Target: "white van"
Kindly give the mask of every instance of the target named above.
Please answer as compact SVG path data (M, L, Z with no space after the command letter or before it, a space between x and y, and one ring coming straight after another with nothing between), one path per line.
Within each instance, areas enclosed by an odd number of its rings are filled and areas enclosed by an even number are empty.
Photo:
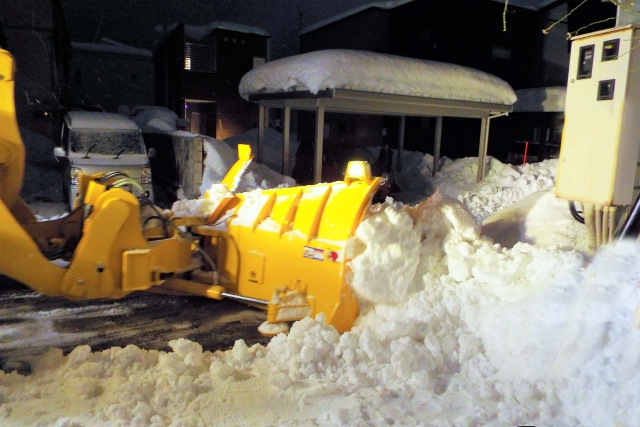
M141 131L133 121L119 114L99 112L74 111L66 114L62 128L61 142L62 147L54 147L54 157L63 159L65 163L65 175L64 183L70 209L74 206L74 202L79 192L80 178L84 175L91 175L99 173L120 172L139 182L144 190L144 195L153 200L152 178L149 157L146 151ZM141 195L140 190L134 187L124 187L137 196Z

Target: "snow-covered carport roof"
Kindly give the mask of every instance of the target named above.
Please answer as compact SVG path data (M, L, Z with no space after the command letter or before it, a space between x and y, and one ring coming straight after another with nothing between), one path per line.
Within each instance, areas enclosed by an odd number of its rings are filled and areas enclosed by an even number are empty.
M442 117L478 118L482 120L479 154L478 181L483 177L488 135L488 120L492 117L510 112L517 98L512 88L504 81L490 74L457 65L370 52L337 49L319 51L293 56L268 63L249 72L242 78L239 88L240 94L247 100L259 103L261 116L258 146L258 162L262 159L265 108L280 108L285 110L283 173L288 175L289 117L291 109L317 111L314 180L319 183L321 178L324 112L402 116L399 149L403 146L404 116L434 116L438 118L436 129L436 146L434 150L434 163L438 160L439 154Z
M248 99L253 102L257 102L262 106L270 108L287 108L314 111L320 106L327 112L362 114L372 114L396 116L435 116L477 118L485 118L497 113L513 111L512 105L497 104L413 96L400 95L344 89L329 88L314 94L309 91L293 91L277 93L262 93L249 95Z

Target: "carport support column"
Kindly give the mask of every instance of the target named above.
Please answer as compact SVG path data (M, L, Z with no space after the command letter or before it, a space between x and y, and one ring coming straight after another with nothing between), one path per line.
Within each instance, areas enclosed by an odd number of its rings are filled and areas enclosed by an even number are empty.
M268 109L263 106L259 106L259 119L258 138L257 151L256 155L258 164L263 162L264 152L265 127L265 118L268 113Z
M487 150L488 146L489 124L489 119L485 117L481 119L481 123L480 142L478 158L477 172L477 176L476 181L481 182L484 178L485 174L486 162Z
M405 121L406 117L401 115L400 124L398 144L398 155L396 161L396 169L401 172L402 169L402 159L404 146L405 132Z
M322 166L323 144L324 116L325 108L321 105L316 106L316 125L315 140L316 144L314 161L315 159L314 170L314 183L320 183L322 179Z
M441 140L442 134L442 129L443 117L439 115L436 119L436 123L434 145L433 165L432 170L432 176L434 176L438 170L440 159Z
M285 106L284 111L283 141L283 160L282 171L283 175L287 176L291 175L289 168L290 162L290 118L291 110L289 106Z

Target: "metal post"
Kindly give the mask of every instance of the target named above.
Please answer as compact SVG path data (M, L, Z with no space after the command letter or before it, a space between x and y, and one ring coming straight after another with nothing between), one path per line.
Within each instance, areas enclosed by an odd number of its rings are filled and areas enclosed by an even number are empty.
M396 169L400 172L402 169L402 160L404 144L405 128L405 121L406 117L401 115L400 126L398 144L398 155L396 161Z
M320 183L322 180L322 167L323 145L324 116L324 106L318 105L316 108L316 127L315 142L316 144L314 161L315 159L314 170L314 183Z
M433 161L432 176L434 176L438 170L440 159L441 140L442 134L442 129L443 117L439 115L436 119L435 137L434 144L434 152Z
M486 162L487 148L488 144L489 126L489 119L485 117L481 119L481 126L479 150L477 172L477 177L476 181L480 182L484 179Z
M259 126L258 133L257 156L257 163L263 163L264 148L265 122L266 112L266 108L263 106L259 106Z
M290 162L290 116L291 110L289 106L285 106L284 111L283 141L283 158L282 173L286 176L290 176L290 172L289 168Z

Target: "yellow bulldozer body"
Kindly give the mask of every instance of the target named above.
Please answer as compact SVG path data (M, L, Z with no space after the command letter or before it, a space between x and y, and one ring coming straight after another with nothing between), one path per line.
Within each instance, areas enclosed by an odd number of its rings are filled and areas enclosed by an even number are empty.
M81 204L65 218L39 223L19 195L24 169L24 148L17 125L13 97L13 61L8 52L0 50L0 224L0 273L13 278L44 294L65 296L72 299L120 298L134 291L155 289L163 292L202 296L215 299L230 297L267 309L268 322L277 323L293 321L321 313L340 331L349 330L358 314L358 302L348 283L348 263L352 256L354 232L364 216L382 179L371 177L370 166L365 162L350 162L343 182L240 193L224 199L206 222L197 218L163 219L163 230L142 228L140 201L118 185L124 180L101 175L83 177ZM233 192L251 159L250 146L240 145L238 160L222 182ZM67 259L68 265L51 262L57 258ZM232 215L222 216L231 209ZM184 226L189 232L179 231Z
M365 173L355 179L348 177L346 182L259 191L237 195L239 200L232 217L227 222L227 230L220 231L203 226L193 228L194 232L209 236L208 248L216 258L224 282L223 286L236 294L262 300L268 301L268 321L274 323L294 320L324 312L328 322L341 331L349 330L358 314L358 302L348 283L348 262L351 257L354 233L371 203L372 198L380 183L380 178L371 178L369 168Z

